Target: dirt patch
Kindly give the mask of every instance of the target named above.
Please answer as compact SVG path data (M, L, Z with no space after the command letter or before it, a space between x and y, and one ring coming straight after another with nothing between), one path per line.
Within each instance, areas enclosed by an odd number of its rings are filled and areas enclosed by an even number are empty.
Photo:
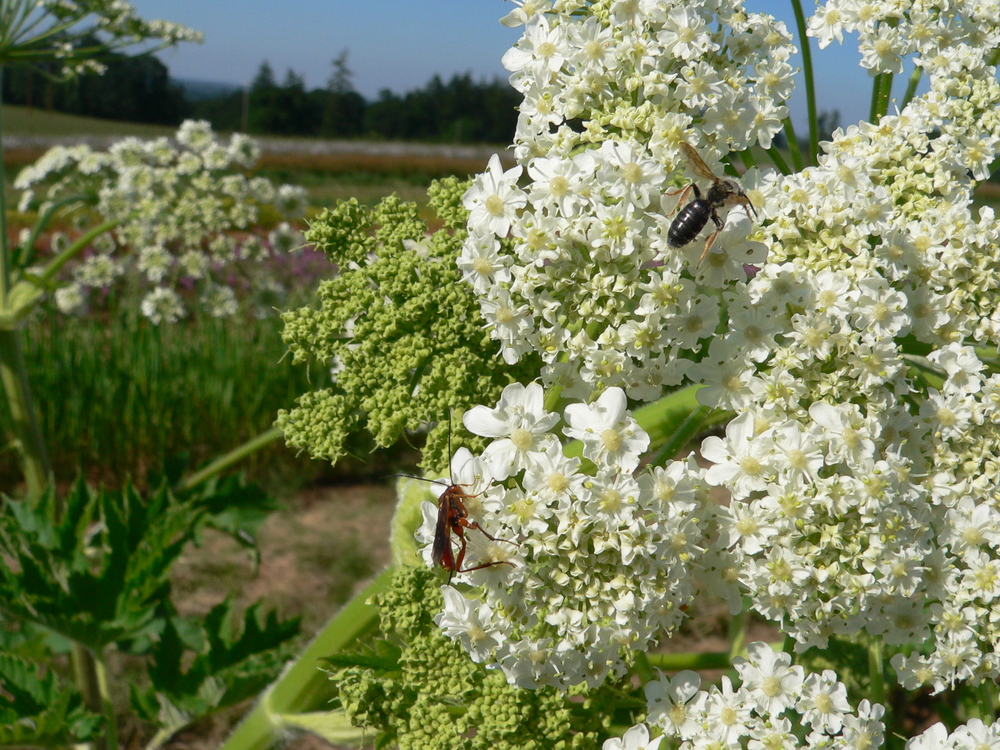
M308 488L269 517L261 527L257 539L261 564L256 572L247 551L229 536L210 530L203 534L200 546L190 545L174 566L172 578L179 610L185 615L203 615L232 593L240 609L262 599L266 609L276 610L282 617L303 616L303 632L313 634L358 588L389 563L389 525L395 502L395 491L386 484Z

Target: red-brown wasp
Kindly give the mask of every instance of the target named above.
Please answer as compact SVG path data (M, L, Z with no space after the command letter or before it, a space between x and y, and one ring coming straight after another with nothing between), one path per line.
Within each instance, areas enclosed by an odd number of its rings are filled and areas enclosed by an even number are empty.
M517 545L514 541L497 538L484 529L478 522L469 520L468 501L485 494L486 490L473 495L468 494L466 490L471 484L454 483L440 479L429 479L405 475L395 475L446 486L438 499L438 510L431 555L432 564L449 571L449 583L455 573L465 573L500 565L514 565L507 560L493 560L463 568L467 551L466 530L472 529L479 530L488 540ZM452 542L452 533L458 538L459 548L456 555ZM464 449L460 449L457 459Z
M468 495L464 489L466 485L450 484L438 498L438 513L432 550L432 563L449 571L449 583L455 572L464 573L499 565L514 565L508 561L490 561L465 568L462 567L467 550L466 529L476 529L492 541L516 544L512 541L499 539L488 532L476 521L469 521L466 501L479 495ZM459 539L460 545L457 557L454 553L451 538L452 532Z
M680 193L678 207L683 206L668 228L668 243L670 247L680 248L692 242L711 219L716 227L715 231L710 235L696 265L697 268L707 255L724 226L724 220L719 217L717 210L737 203L743 206L756 217L755 209L743 190L735 181L717 177L708 167L694 148L686 143L680 143L681 147L691 164L693 173L712 182L707 194L703 199L700 189L693 182L679 191L674 192L668 191L669 195ZM683 205L692 190L695 194L695 199Z

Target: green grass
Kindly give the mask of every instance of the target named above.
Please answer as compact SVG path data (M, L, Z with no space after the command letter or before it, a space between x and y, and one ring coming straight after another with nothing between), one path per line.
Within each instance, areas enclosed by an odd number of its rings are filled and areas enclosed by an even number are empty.
M80 471L90 480L118 484L128 477L141 481L149 469L159 469L164 458L188 452L195 467L272 427L278 409L292 406L295 398L306 390L328 382L328 372L292 365L280 336L280 318L258 320L251 317L216 320L206 316L170 326L154 326L123 304L119 312L110 316L68 317L54 311L43 311L26 329L25 355L31 384L58 481L72 480ZM279 475L313 476L323 465L293 456L280 440L257 453L240 467L260 478ZM0 453L0 475L11 481L19 475L13 450ZM0 404L0 419L9 424L6 402Z
M11 105L3 105L3 135L26 136L74 136L83 135L106 136L141 136L152 137L170 135L176 132L175 127L130 123L75 115L57 112L49 112L43 109Z

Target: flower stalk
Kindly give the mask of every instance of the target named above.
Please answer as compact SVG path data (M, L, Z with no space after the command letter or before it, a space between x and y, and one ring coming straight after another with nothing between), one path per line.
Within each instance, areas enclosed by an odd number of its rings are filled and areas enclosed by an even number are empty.
M791 0L798 34L800 53L802 57L809 131L809 148L807 164L814 165L819 151L818 142L818 116L816 100L815 83L811 51L811 41L807 33L806 18L802 7L801 0ZM798 171L802 169L801 165L797 167ZM789 140L790 145L794 139Z

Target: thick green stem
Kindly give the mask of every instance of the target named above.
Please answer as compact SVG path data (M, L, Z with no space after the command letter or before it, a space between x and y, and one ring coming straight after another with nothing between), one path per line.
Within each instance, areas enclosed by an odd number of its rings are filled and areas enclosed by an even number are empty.
M884 649L882 639L878 636L870 638L868 646L869 668L869 674L871 685L869 699L874 703L885 704L884 661Z
M914 97L918 86L922 76L922 68L916 65L910 77L900 106L900 110L906 107Z
M636 655L632 670L632 673L638 677L642 686L656 678L653 668L650 662L649 657L645 652L639 651Z
M652 667L667 671L678 671L687 669L696 671L714 669L730 669L732 665L728 651L717 653L669 653L665 654L657 653L648 654L649 662Z
M977 702L981 721L988 725L994 723L996 719L996 683L992 680L984 679L977 688Z
M889 73L880 73L875 78L873 85L872 97L869 122L876 123L887 113L890 99L893 79L893 74Z
M118 225L118 219L103 223L93 228L72 243L49 263L40 276L25 275L13 285L0 309L0 328L17 329L34 308L50 285L50 281L62 267L84 249L98 236Z
M746 645L746 636L749 617L749 609L745 607L742 611L731 620L728 633L730 644L730 648L729 655L731 660L737 656L742 654Z
M810 146L808 164L815 165L818 152L818 120L815 89L815 82L811 54L810 39L807 34L806 18L800 0L790 0L794 11L803 65L803 72L805 83L809 129L809 142Z
M758 166L754 157L749 148L738 153L743 163L746 170L754 169Z
M105 716L105 727L101 736L93 745L96 750L113 750L117 748L117 737L114 711L108 690L105 667L102 660L96 657L93 651L80 643L74 642L71 649L71 659L76 683L86 706L91 712Z
M783 128L786 138L791 159L796 171L802 171L805 167L797 136L791 118L789 117L783 121ZM781 171L787 175L791 173L777 149L773 147L767 152Z
M704 406L699 406L691 412L674 432L656 455L650 461L651 466L662 466L669 460L673 459L702 427L711 412L711 408Z
M257 451L282 437L282 431L277 428L272 428L216 459L200 470L182 480L176 487L176 492L190 489L220 473Z
M22 469L27 487L27 495L32 504L39 501L52 479L52 470L28 380L22 345L21 330L0 329L0 376L6 396L12 420L12 429L22 464Z
M40 216L26 242L21 247L22 252L17 259L15 266L22 267L29 265L32 259L32 250L39 236L56 212L69 205L79 202L88 202L84 196L76 195L54 202Z
M115 219L106 221L94 227L71 243L46 266L41 276L43 281L50 281L60 269L100 235L115 228L120 224L120 220Z
M7 221L6 192L6 175L3 157L2 135L3 131L2 108L2 101L0 101L0 307L5 306L10 288L10 257ZM2 90L4 67L0 63L0 90Z
M8 240L5 193L6 181L0 140L0 305L6 326L0 327L0 375L11 415L14 438L17 442L30 503L38 502L54 477L30 387L23 351L20 326L14 322L25 316L41 296L41 289L29 289L22 299L11 299L11 259ZM77 686L89 709L106 717L106 727L95 748L117 749L114 712L108 693L104 665L91 650L79 643L73 643L71 655ZM57 495L55 509L57 516L63 511ZM0 139L2 135L2 114L0 114ZM3 68L0 64L0 86L2 82ZM81 243L75 254L87 243Z
M767 152L771 160L781 173L786 176L792 174L792 171L779 152L776 148L772 147Z
M326 709L328 701L336 694L336 688L322 668L322 659L346 647L377 626L377 610L373 601L376 595L386 590L393 574L390 567L351 600L323 629L279 679L265 690L256 706L243 720L223 746L223 750L263 750L271 745L282 727L287 724L287 715Z

